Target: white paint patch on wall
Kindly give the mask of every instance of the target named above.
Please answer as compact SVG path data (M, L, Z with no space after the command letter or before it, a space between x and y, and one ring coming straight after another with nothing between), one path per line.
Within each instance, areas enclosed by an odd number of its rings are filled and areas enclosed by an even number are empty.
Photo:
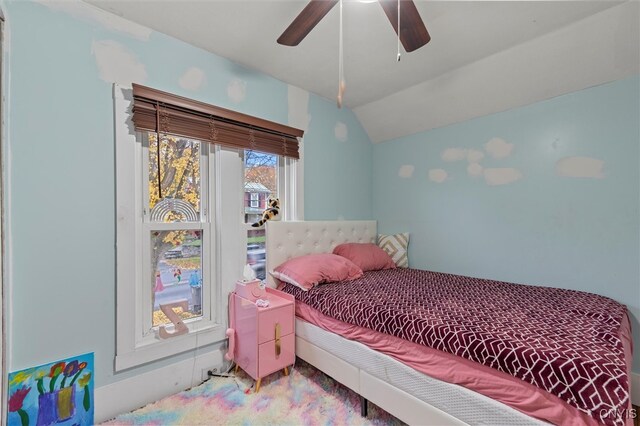
M411 178L413 175L415 168L413 165L403 165L399 168L398 175L399 177L404 178Z
M246 97L246 91L247 85L245 81L236 78L236 79L231 80L227 87L227 94L230 100L235 103L239 103L243 101Z
M469 163L479 163L484 157L484 153L481 151L473 149L469 149L467 153L467 159Z
M197 67L191 67L186 70L184 74L180 77L178 82L181 87L187 90L194 91L199 90L205 84L206 78L205 74L203 70Z
M346 142L348 139L348 128L346 124L340 121L338 121L335 126L334 129L334 133L337 140L342 142Z
M448 177L448 173L443 169L430 169L428 173L429 180L430 180L437 183L443 183Z
M478 163L470 163L467 168L467 172L469 176L473 177L477 177L482 176L484 168Z
M605 177L603 171L604 161L598 159L587 157L580 157L566 157L557 161L556 166L556 172L559 176L579 178L592 178L601 179Z
M63 12L77 19L92 23L98 23L106 29L122 33L142 41L148 41L152 31L151 29L123 18L112 13L107 12L94 6L78 0L55 1L47 0L35 0L39 3L53 10Z
M309 106L309 92L295 86L288 85L288 125L292 127L307 131L311 120L308 110Z
M117 42L112 40L103 40L101 41L93 41L92 46L92 53L95 57L100 77L103 81L111 83L117 83L124 86L130 87L132 82L143 83L147 78L147 73L144 64L140 63L135 55L124 46Z
M443 160L448 162L459 161L466 159L468 150L465 148L449 148L442 152L441 157Z
M495 137L491 139L484 145L485 149L492 157L496 159L500 159L508 157L512 152L513 148L513 144L507 142L500 138Z
M486 168L483 172L484 177L487 184L491 186L510 184L522 178L522 173L518 170L514 168Z

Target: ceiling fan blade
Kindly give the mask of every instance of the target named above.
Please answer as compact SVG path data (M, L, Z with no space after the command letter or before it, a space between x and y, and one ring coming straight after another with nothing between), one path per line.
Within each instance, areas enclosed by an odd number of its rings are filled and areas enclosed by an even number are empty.
M339 0L311 0L306 6L277 40L277 43L288 46L297 46L320 21L333 7Z
M400 39L406 52L411 52L423 46L429 42L431 38L426 28L414 3L412 0L400 0L401 3L400 8ZM398 32L398 0L378 0L397 34Z

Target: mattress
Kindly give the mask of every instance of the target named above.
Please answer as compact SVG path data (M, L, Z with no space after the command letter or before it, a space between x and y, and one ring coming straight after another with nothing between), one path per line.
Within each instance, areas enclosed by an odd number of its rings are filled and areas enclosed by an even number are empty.
M602 424L624 424L624 420L605 416L606 410L626 408L629 402L629 393L625 345L621 330L627 320L626 307L610 299L587 293L543 287L527 286L417 270L368 271L364 277L354 281L334 283L318 286L306 293L288 284L283 289L322 314L343 322L400 338L486 366L538 387Z

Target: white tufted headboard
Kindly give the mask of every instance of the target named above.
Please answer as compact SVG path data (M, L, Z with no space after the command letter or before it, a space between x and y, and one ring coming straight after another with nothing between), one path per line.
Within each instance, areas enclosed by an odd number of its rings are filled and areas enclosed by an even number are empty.
M376 243L377 235L377 221L269 221L266 225L266 268L267 284L272 287L276 286L274 279L268 272L290 258L315 253L331 253L337 245L348 242L363 243Z

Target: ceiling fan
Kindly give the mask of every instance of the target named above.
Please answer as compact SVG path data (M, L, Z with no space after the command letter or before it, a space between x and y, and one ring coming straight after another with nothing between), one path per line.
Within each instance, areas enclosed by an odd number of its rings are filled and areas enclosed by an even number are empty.
M401 42L406 52L411 52L427 44L430 40L430 36L413 1L409 0L378 0L394 29L399 36ZM290 46L297 46L334 6L340 0L311 0L276 41L280 44ZM398 34L398 26L400 26L400 31Z

